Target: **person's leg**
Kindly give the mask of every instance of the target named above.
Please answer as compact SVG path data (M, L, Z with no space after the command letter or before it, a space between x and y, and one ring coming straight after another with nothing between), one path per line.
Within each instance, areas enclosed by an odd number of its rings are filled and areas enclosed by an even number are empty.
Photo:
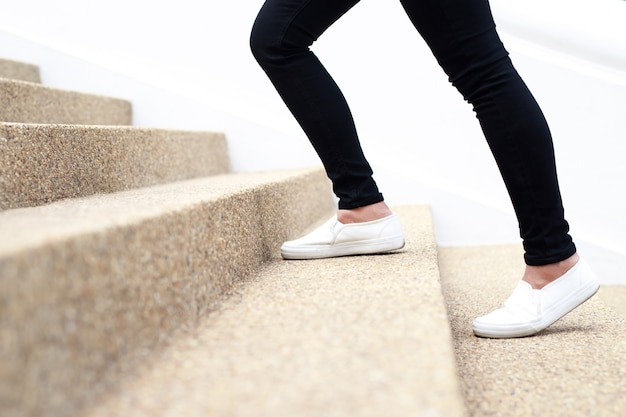
M557 177L553 147L550 131L538 104L514 68L496 32L488 1L484 0L400 0L411 20L431 49L452 83L473 106L506 185L517 216L525 250L526 271L523 278L535 291L543 288L571 270L578 260L574 244L568 232L569 226L565 219ZM519 330L502 331L500 338L514 333ZM542 318L540 326L533 324L535 329L547 324ZM590 283L589 292L596 283ZM509 319L518 320L518 315Z
M251 47L253 54L308 137L319 156L333 185L333 189L339 200L339 209L331 227L324 226L325 233L314 233L299 240L285 243L281 249L283 257L294 259L380 252L398 249L404 245L404 239L397 220L385 203L372 177L372 170L362 151L349 107L339 88L312 51L310 47L326 29L360 0L267 0L258 15L251 34ZM361 225L344 227L353 223ZM359 240L370 242L362 245Z
M253 54L276 88L282 98L307 135L320 158L333 185L334 192L339 197L339 209L353 209L381 202L383 198L372 178L372 171L362 151L349 107L340 89L312 51L310 47L326 29L360 0L267 0L258 15L251 34L251 46Z
M555 166L551 135L540 108L512 65L507 52L498 38L487 0L401 0L403 6L453 84L473 106L490 147L497 162L515 208L526 252L526 263L530 265L544 265L564 260L573 255L576 251L568 232L568 225L564 217Z

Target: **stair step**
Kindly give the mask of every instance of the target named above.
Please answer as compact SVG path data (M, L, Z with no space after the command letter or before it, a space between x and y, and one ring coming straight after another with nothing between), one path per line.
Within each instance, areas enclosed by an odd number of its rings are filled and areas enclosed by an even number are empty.
M463 248L440 248L440 263L443 288L448 307L457 359L467 406L471 416L540 416L545 417L568 416L626 416L626 397L624 387L626 376L626 320L604 304L602 297L596 296L538 335L530 338L502 340L480 339L472 335L471 320L499 307L513 289L524 270L521 246L516 245Z
M164 344L176 329L195 326L199 318L211 311L233 283L243 279L271 258L278 256L279 244L322 216L329 216L334 206L328 181L322 169L224 175L81 199L66 200L45 206L0 212L0 338L4 346L0 353L0 398L4 416L23 415L57 416L74 414L74 409L115 381L115 375L132 371L134 366Z
M394 210L401 218L407 239L404 251L386 255L350 257L309 261L276 261L246 283L238 286L233 294L220 308L186 336L178 339L160 356L146 366L138 375L116 385L115 392L81 415L91 417L116 415L149 416L194 416L209 415L250 417L369 416L441 416L452 417L464 415L449 327L439 281L436 250L429 209L424 207L401 207Z
M121 127L0 123L0 210L46 204L60 199L86 196L98 193L108 193L186 179L226 173L229 169L229 160L225 136L220 133L181 131L130 127Z
M41 81L39 67L31 64L0 58L0 78L26 81L36 83L40 83Z
M0 121L5 122L65 124L106 125L132 125L132 110L130 101L97 95L55 89L34 83L0 78Z

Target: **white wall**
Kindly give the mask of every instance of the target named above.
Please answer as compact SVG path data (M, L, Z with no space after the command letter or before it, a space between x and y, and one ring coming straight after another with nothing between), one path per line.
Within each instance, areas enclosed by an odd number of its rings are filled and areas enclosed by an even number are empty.
M230 2L119 0L97 3L74 0L0 0L3 12L0 16L0 56L40 63L45 84L131 98L136 112L135 125L225 130L229 140L235 170L258 170L317 164L317 159L297 126L250 55L248 47L249 29L263 0L242 0ZM518 242L515 221L508 198L471 109L452 88L395 0L363 0L320 39L314 48L339 83L350 102L367 154L374 167L376 178L390 204L427 203L433 207L438 242L445 245ZM626 133L626 2L619 0L491 0L497 24L513 60L545 111L553 131L566 211L575 238L596 261L597 268L612 265L605 275L626 283L626 277L618 270L626 265L626 221L621 214L626 211L624 138ZM394 75L383 83L381 76ZM75 71L64 70L70 63Z

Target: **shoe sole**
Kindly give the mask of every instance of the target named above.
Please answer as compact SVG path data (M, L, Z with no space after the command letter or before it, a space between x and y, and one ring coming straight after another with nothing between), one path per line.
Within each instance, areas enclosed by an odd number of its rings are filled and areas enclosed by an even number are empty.
M571 295L555 306L544 314L545 319L534 322L508 326L504 325L497 326L495 325L482 326L475 323L473 325L474 334L479 337L490 338L514 338L525 337L534 335L548 327L588 300L598 292L600 285L596 280L581 288L575 293Z
M293 248L282 246L281 251L282 259L293 260L299 260L318 259L347 256L364 255L387 253L395 251L403 248L405 244L403 236L390 237L390 238L341 243L333 245L308 246Z

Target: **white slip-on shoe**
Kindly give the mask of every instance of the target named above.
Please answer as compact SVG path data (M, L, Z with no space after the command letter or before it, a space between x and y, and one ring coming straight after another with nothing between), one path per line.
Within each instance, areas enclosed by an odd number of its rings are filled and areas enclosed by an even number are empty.
M546 328L586 301L599 290L599 282L588 264L580 258L576 265L559 278L539 290L532 288L530 284L525 281L520 281L510 297L506 301L503 308L498 309L484 316L476 318L473 322L473 329L476 336L491 338L508 338L523 337L533 335Z
M368 222L344 224L338 221L336 215L324 224L307 235L296 240L285 242L280 249L283 259L314 259L354 255L384 253L404 248L404 237L399 219L393 214L384 218Z

